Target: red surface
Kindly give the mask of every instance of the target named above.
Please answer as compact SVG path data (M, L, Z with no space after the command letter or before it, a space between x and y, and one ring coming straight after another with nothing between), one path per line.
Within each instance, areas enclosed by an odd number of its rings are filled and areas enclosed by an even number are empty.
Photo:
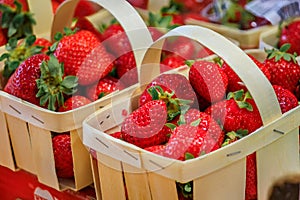
M56 190L48 187L38 182L37 177L27 172L21 170L16 172L14 172L7 168L0 166L0 200L14 200L18 198L24 200L45 200L43 199L50 200L89 200L96 199L96 197L94 189L90 187L84 189L78 192L76 192L69 190L62 192Z

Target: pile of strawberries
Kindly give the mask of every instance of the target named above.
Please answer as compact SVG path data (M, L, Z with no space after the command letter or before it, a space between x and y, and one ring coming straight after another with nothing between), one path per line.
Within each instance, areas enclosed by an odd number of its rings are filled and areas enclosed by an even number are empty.
M257 107L246 86L228 64L220 58L209 61L198 59L193 61L189 60L185 62L189 67L188 77L177 73L170 74L166 73L161 74L148 84L139 98L138 108L126 117L121 126L120 132L113 133L112 136L121 139L144 149L163 156L183 161L204 155L231 143L253 132L262 126L262 121ZM271 83L278 99L282 114L298 106L300 81L300 67L297 62L294 54L287 53L290 45L286 44L280 49L267 50L268 55L262 63L250 55L248 55ZM256 161L255 152L247 157L246 199L255 199L257 194L256 189ZM192 192L183 190L183 194L187 199L191 198ZM186 187L178 183L181 190Z

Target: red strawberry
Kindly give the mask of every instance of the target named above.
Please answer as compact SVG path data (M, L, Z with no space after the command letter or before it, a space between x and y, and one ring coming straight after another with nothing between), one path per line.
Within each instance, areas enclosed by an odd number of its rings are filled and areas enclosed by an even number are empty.
M206 6L211 3L211 0L200 0L202 1L196 0L175 0L175 2L181 4L183 6L183 10L186 12L199 12Z
M50 110L55 111L57 106L63 105L64 101L64 96L72 95L76 90L77 82L77 78L73 76L65 76L63 79L63 68L56 58L52 55L50 57L44 54L38 54L32 56L27 59L22 63L20 65L12 75L5 86L4 91L10 94L37 105L39 106L46 107Z
M74 75L78 77L78 83L81 85L89 85L94 83L98 81L105 76L111 71L113 66L112 63L111 55L108 54L105 48L98 39L96 35L89 31L85 30L81 30L76 33L64 36L59 42L55 51L54 54L58 59L59 61L64 63L65 71L65 75Z
M165 124L167 119L167 109L166 105L163 101L159 100L155 100L147 103L137 109L130 114L123 122L121 126L122 138L126 141L142 148L162 144L166 142L171 131Z
M165 145L155 145L153 146L152 146L144 148L146 150L159 155L163 155L163 152L165 148Z
M148 5L148 0L127 0L131 5L138 8L147 9Z
M282 113L284 113L298 106L298 100L297 98L293 93L286 89L282 87L277 85L273 85L273 88L276 94L278 102L279 102Z
M138 82L138 72L136 67L136 63L134 55L132 51L125 53L116 59L114 63L116 68L117 75L122 83L123 84L127 87L132 85Z
M94 3L87 0L80 0L77 5L76 9L75 10L74 17L83 17L92 15L99 11L101 9L99 5Z
M132 51L131 45L127 36L123 28L120 24L115 23L110 25L103 31L102 37L103 43L108 50L110 52L117 57L121 57L120 56L129 52Z
M37 38L33 44L33 46L38 46L42 47L42 50L40 50L44 53L46 53L46 52L48 49L52 44L48 39L42 38Z
M278 46L280 47L285 44L288 43L291 45L290 49L287 50L287 52L293 54L295 51L299 56L300 52L300 49L299 44L300 36L299 31L300 33L300 21L296 20L289 23L288 23L282 27L281 26L281 30L279 34L279 41Z
M58 177L63 178L71 178L74 176L73 165L73 159L71 145L71 139L69 134L61 134L54 136L52 139L52 143L54 156L56 172Z
M103 78L98 82L98 83L91 86L87 87L86 92L86 96L93 101L94 101L103 97L117 90L118 89L122 89L121 83L119 83L117 79L111 76L107 76Z
M115 132L109 135L111 136L118 139L122 139L122 134L119 130L118 132Z
M238 76L231 68L226 62L223 62L221 69L227 74L228 80L228 85L227 92L232 92L243 89L245 91L247 91L247 89L245 85L242 81ZM271 75L268 68L254 57L250 55L248 55L255 63L264 74L266 77L266 78L270 80L271 76Z
M207 132L206 135L204 142L204 148L205 152L209 152L213 150L218 149L222 144L225 136L224 133L218 123L209 115L204 112L201 112L197 109L189 109L184 116L185 123L190 124L196 121L196 120L200 120L198 126L201 130L202 129Z
M271 77L270 82L274 85L279 85L289 90L293 93L295 93L295 91L300 79L300 68L294 55L287 53L286 53L290 46L291 45L287 44L285 45L284 45L278 50L275 49L267 50L268 56L264 62L264 63L269 70L271 75Z
M17 7L16 6L14 3L15 0L0 0L0 4L2 4L10 6L13 8ZM17 2L21 4L23 12L24 11L28 11L28 7L27 0L17 0ZM0 16L1 18L1 13Z
M167 56L161 61L160 72L161 70L161 74L162 73L169 70L177 68L181 66L185 65L185 59L184 59L181 57L175 54L171 54Z
M61 105L58 109L59 112L63 112L75 109L88 104L92 102L91 100L83 96L77 95L73 96L72 96L67 99L62 106Z
M228 83L228 79L226 74L222 71L218 64L209 61L199 60L200 61L195 61L190 68L189 75L189 79L192 86L196 92L206 100L209 102L216 102L221 100L225 98L226 91Z
M194 55L196 50L195 47L193 40L190 39L185 37L179 37L175 38L172 38L168 39L164 47L164 52L168 54L170 53L175 54L183 58L183 59L190 60L195 58Z
M248 200L252 200L257 199L257 179L256 160L256 153L254 152L246 157L246 180L245 199Z
M257 107L254 101L248 92L244 93L243 89L238 91L229 93L227 99L216 103L211 106L204 111L210 115L223 126L223 131L228 132L242 130L246 130L248 134L251 133L262 126L262 121Z
M79 17L79 19L78 17L74 26L74 28L76 28L80 30L86 30L90 31L96 35L99 39L101 42L102 38L102 35L99 30L97 30L93 23L85 17Z
M150 101L159 99L165 101L167 105L168 111L168 120L172 120L174 118L182 112L185 112L187 108L195 103L197 98L193 89L186 78L186 77L180 74L162 74L157 77L150 83L146 87L139 99L139 105L142 105Z
M0 30L0 46L2 46L6 44L7 42L7 35L6 31L4 31L1 27Z

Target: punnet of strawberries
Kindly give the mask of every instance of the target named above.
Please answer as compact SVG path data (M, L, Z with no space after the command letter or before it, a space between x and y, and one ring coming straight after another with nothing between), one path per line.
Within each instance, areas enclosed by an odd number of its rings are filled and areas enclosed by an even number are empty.
M122 123L119 132L115 132L111 136L135 145L153 153L166 157L182 161L196 158L214 151L238 140L254 132L263 125L257 106L246 86L238 76L225 61L218 57L208 60L199 59L191 60L184 60L188 71L186 76L179 73L162 73L146 85L139 98L138 107L129 114ZM279 49L266 50L267 56L264 61L259 61L253 55L248 55L271 83L277 97L282 113L289 111L299 105L300 67L296 59L296 54L286 53L291 45L285 44ZM246 185L245 194L247 199L257 199L256 154L254 153L247 156ZM179 197L186 199L192 199L192 182L178 184Z

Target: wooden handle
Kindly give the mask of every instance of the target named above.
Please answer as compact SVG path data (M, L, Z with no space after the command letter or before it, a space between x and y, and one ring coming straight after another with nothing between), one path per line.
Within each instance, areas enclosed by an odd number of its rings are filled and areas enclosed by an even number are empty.
M117 20L120 23L128 37L135 55L137 66L139 66L141 62L146 49L153 41L150 33L146 25L141 17L138 13L127 1L123 0L109 0L111 1L103 0L90 0L90 2L94 2L110 12ZM56 32L62 32L64 27L69 27L71 24L75 8L79 0L67 0L58 8L54 17L52 27L51 34L51 38L53 38Z
M148 83L159 74L159 64L162 46L165 39L169 37L178 36L183 36L195 40L210 49L227 62L246 85L257 105L264 125L268 124L278 118L282 115L278 101L275 93L270 82L267 79L252 60L248 57L246 53L223 36L209 29L203 27L192 25L185 25L176 28L170 31L153 43L146 53L144 58L142 68L141 66L140 79L142 85Z

